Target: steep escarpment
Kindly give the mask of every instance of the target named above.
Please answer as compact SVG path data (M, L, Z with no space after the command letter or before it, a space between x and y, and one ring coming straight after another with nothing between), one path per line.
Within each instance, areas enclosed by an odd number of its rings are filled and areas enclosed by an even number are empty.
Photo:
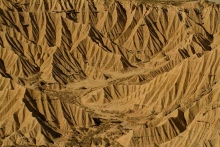
M220 66L220 49L219 42L220 35L219 24L220 20L219 5L211 2L186 2L179 5L156 3L140 3L133 1L71 0L6 1L0 0L0 119L0 145L5 146L21 145L32 146L122 146L126 147L141 146L219 146L219 123L218 119Z

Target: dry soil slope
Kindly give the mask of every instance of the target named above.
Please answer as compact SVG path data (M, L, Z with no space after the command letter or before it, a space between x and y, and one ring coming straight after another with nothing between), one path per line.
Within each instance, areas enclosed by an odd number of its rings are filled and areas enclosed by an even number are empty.
M110 129L105 130L111 134L115 127L121 128L113 136L108 134L103 136L101 131L95 132L86 145L93 146L104 145L119 146L117 142L126 147L141 146L218 146L219 134L218 110L219 104L219 61L220 48L219 43L220 34L219 27L219 6L212 3L188 3L178 6L155 4L140 4L133 2L126 2L113 1L104 2L100 0L68 0L10 1L0 0L0 116L0 135L3 145L42 145L67 146L68 141L72 136L76 142L85 142L84 132L75 128L89 128L93 126L97 129L102 121L110 121ZM84 87L79 90L65 89L70 85L89 80L103 80L107 85L96 88L91 88ZM110 139L110 143L94 140L99 137ZM115 124L115 120L123 123ZM124 74L124 79L119 75Z

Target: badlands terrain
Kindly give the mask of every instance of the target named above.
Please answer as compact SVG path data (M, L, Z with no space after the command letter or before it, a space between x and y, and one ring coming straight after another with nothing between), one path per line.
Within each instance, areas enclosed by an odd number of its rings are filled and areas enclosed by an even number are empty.
M16 146L83 147L220 147L220 141L220 13L220 5L212 2L155 2L151 1L147 2L139 0L135 1L85 0L0 0L0 146Z

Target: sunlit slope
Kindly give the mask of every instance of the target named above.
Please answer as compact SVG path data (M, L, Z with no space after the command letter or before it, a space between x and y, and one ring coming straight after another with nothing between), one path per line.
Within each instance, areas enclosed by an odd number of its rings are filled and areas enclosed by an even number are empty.
M187 2L179 5L156 3L140 3L133 1L67 0L10 1L0 0L0 119L0 145L7 146L17 145L36 146L44 145L51 146L119 146L130 147L161 146L165 147L188 146L219 146L219 123L218 119L219 104L220 54L219 5L209 2Z

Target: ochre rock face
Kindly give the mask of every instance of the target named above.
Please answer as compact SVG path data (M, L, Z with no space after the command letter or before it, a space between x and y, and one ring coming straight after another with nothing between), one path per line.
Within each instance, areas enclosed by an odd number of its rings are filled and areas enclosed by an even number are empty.
M66 147L72 146L91 147L102 146L121 147L190 147L194 146L205 147L220 146L220 62L220 5L212 2L180 2L176 3L166 2L157 3L147 2L140 3L136 1L84 0L0 0L0 146L43 146Z

